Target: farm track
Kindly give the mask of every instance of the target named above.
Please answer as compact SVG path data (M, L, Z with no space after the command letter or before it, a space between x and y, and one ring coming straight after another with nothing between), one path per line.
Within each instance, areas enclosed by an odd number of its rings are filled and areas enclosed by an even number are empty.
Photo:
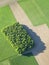
M17 0L0 0L0 7L6 6L7 5L16 1Z

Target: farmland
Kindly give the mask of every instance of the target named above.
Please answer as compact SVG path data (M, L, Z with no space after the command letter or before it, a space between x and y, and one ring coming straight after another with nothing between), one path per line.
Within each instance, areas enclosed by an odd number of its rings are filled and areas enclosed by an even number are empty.
M6 7L0 8L0 61L4 60L5 59L16 54L13 48L11 47L10 42L10 41L6 39L6 38L2 32L2 30L5 26L13 24L16 20L13 18L14 16L13 17L10 9L7 5ZM9 14L10 14L10 15L9 16Z
M17 57L17 51L16 53L15 48L12 47L11 44L10 40L7 39L3 32L4 27L6 27L15 23L16 21L16 20L9 6L4 6L6 7L1 7L0 10L0 65L24 65L22 64L27 65L38 65L38 64L33 55L28 57L29 56L20 56L18 55Z
M2 62L0 62L0 65L33 65L31 64L35 65L38 65L36 61L35 60L34 56L26 57L28 56L18 56L14 55L13 57L7 59Z
M40 0L42 1L36 0L27 0L23 1L25 0L21 0L18 2L25 12L30 20L31 20L32 24L36 26L39 25L43 24L47 24L49 28L49 1L47 0L48 1L44 0ZM44 4L43 5L43 3L44 3Z

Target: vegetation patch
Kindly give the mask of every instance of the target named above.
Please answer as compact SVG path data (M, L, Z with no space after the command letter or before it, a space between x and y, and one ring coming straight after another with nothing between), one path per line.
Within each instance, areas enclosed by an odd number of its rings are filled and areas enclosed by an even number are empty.
M32 39L28 33L24 28L23 25L19 24L20 23L16 23L14 24L10 26L9 26L2 31L4 32L7 37L8 35L9 40L11 41L13 45L16 49L18 52L19 53L21 54L22 53L29 50L33 47L34 43L33 45L33 40Z
M47 24L49 28L49 0L45 1L47 0L19 0L18 2L25 12L30 20L31 20L31 23L36 26L44 24ZM43 5L43 3L44 3L44 4Z
M13 47L9 44L11 44L10 40L7 40L6 37L3 32L3 28L7 26L9 26L15 23L16 22L17 22L9 6L7 5L8 6L0 7L0 62L14 55L18 55L17 54L14 49L15 48L11 48ZM1 65L9 65L7 64L0 64Z

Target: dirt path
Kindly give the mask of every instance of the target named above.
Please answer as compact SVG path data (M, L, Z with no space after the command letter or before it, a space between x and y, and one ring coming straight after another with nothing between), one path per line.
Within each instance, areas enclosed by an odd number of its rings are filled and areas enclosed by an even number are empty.
M34 37L35 42L36 44L36 48L33 49L32 52L35 56L36 59L39 64L40 65L49 65L49 30L46 24L39 26L35 27L33 26L28 18L20 6L16 1L15 3L11 4L10 3L10 7L17 21L19 21L19 23L20 23L27 26L26 28L29 27L29 30L30 28L33 32L30 31L29 33L30 33L32 37ZM29 31L28 28L27 30Z
M16 1L17 0L0 0L0 7L7 5Z

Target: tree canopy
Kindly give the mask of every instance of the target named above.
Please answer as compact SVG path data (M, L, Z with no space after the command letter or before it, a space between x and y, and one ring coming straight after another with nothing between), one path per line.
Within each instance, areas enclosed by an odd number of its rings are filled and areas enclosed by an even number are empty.
M34 44L32 39L24 27L23 29L23 26L21 25L22 24L16 23L12 25L7 27L8 28L4 28L3 32L4 32L7 37L8 35L8 39L12 42L13 46L17 49L17 51L21 54L26 51L30 50L33 46Z

